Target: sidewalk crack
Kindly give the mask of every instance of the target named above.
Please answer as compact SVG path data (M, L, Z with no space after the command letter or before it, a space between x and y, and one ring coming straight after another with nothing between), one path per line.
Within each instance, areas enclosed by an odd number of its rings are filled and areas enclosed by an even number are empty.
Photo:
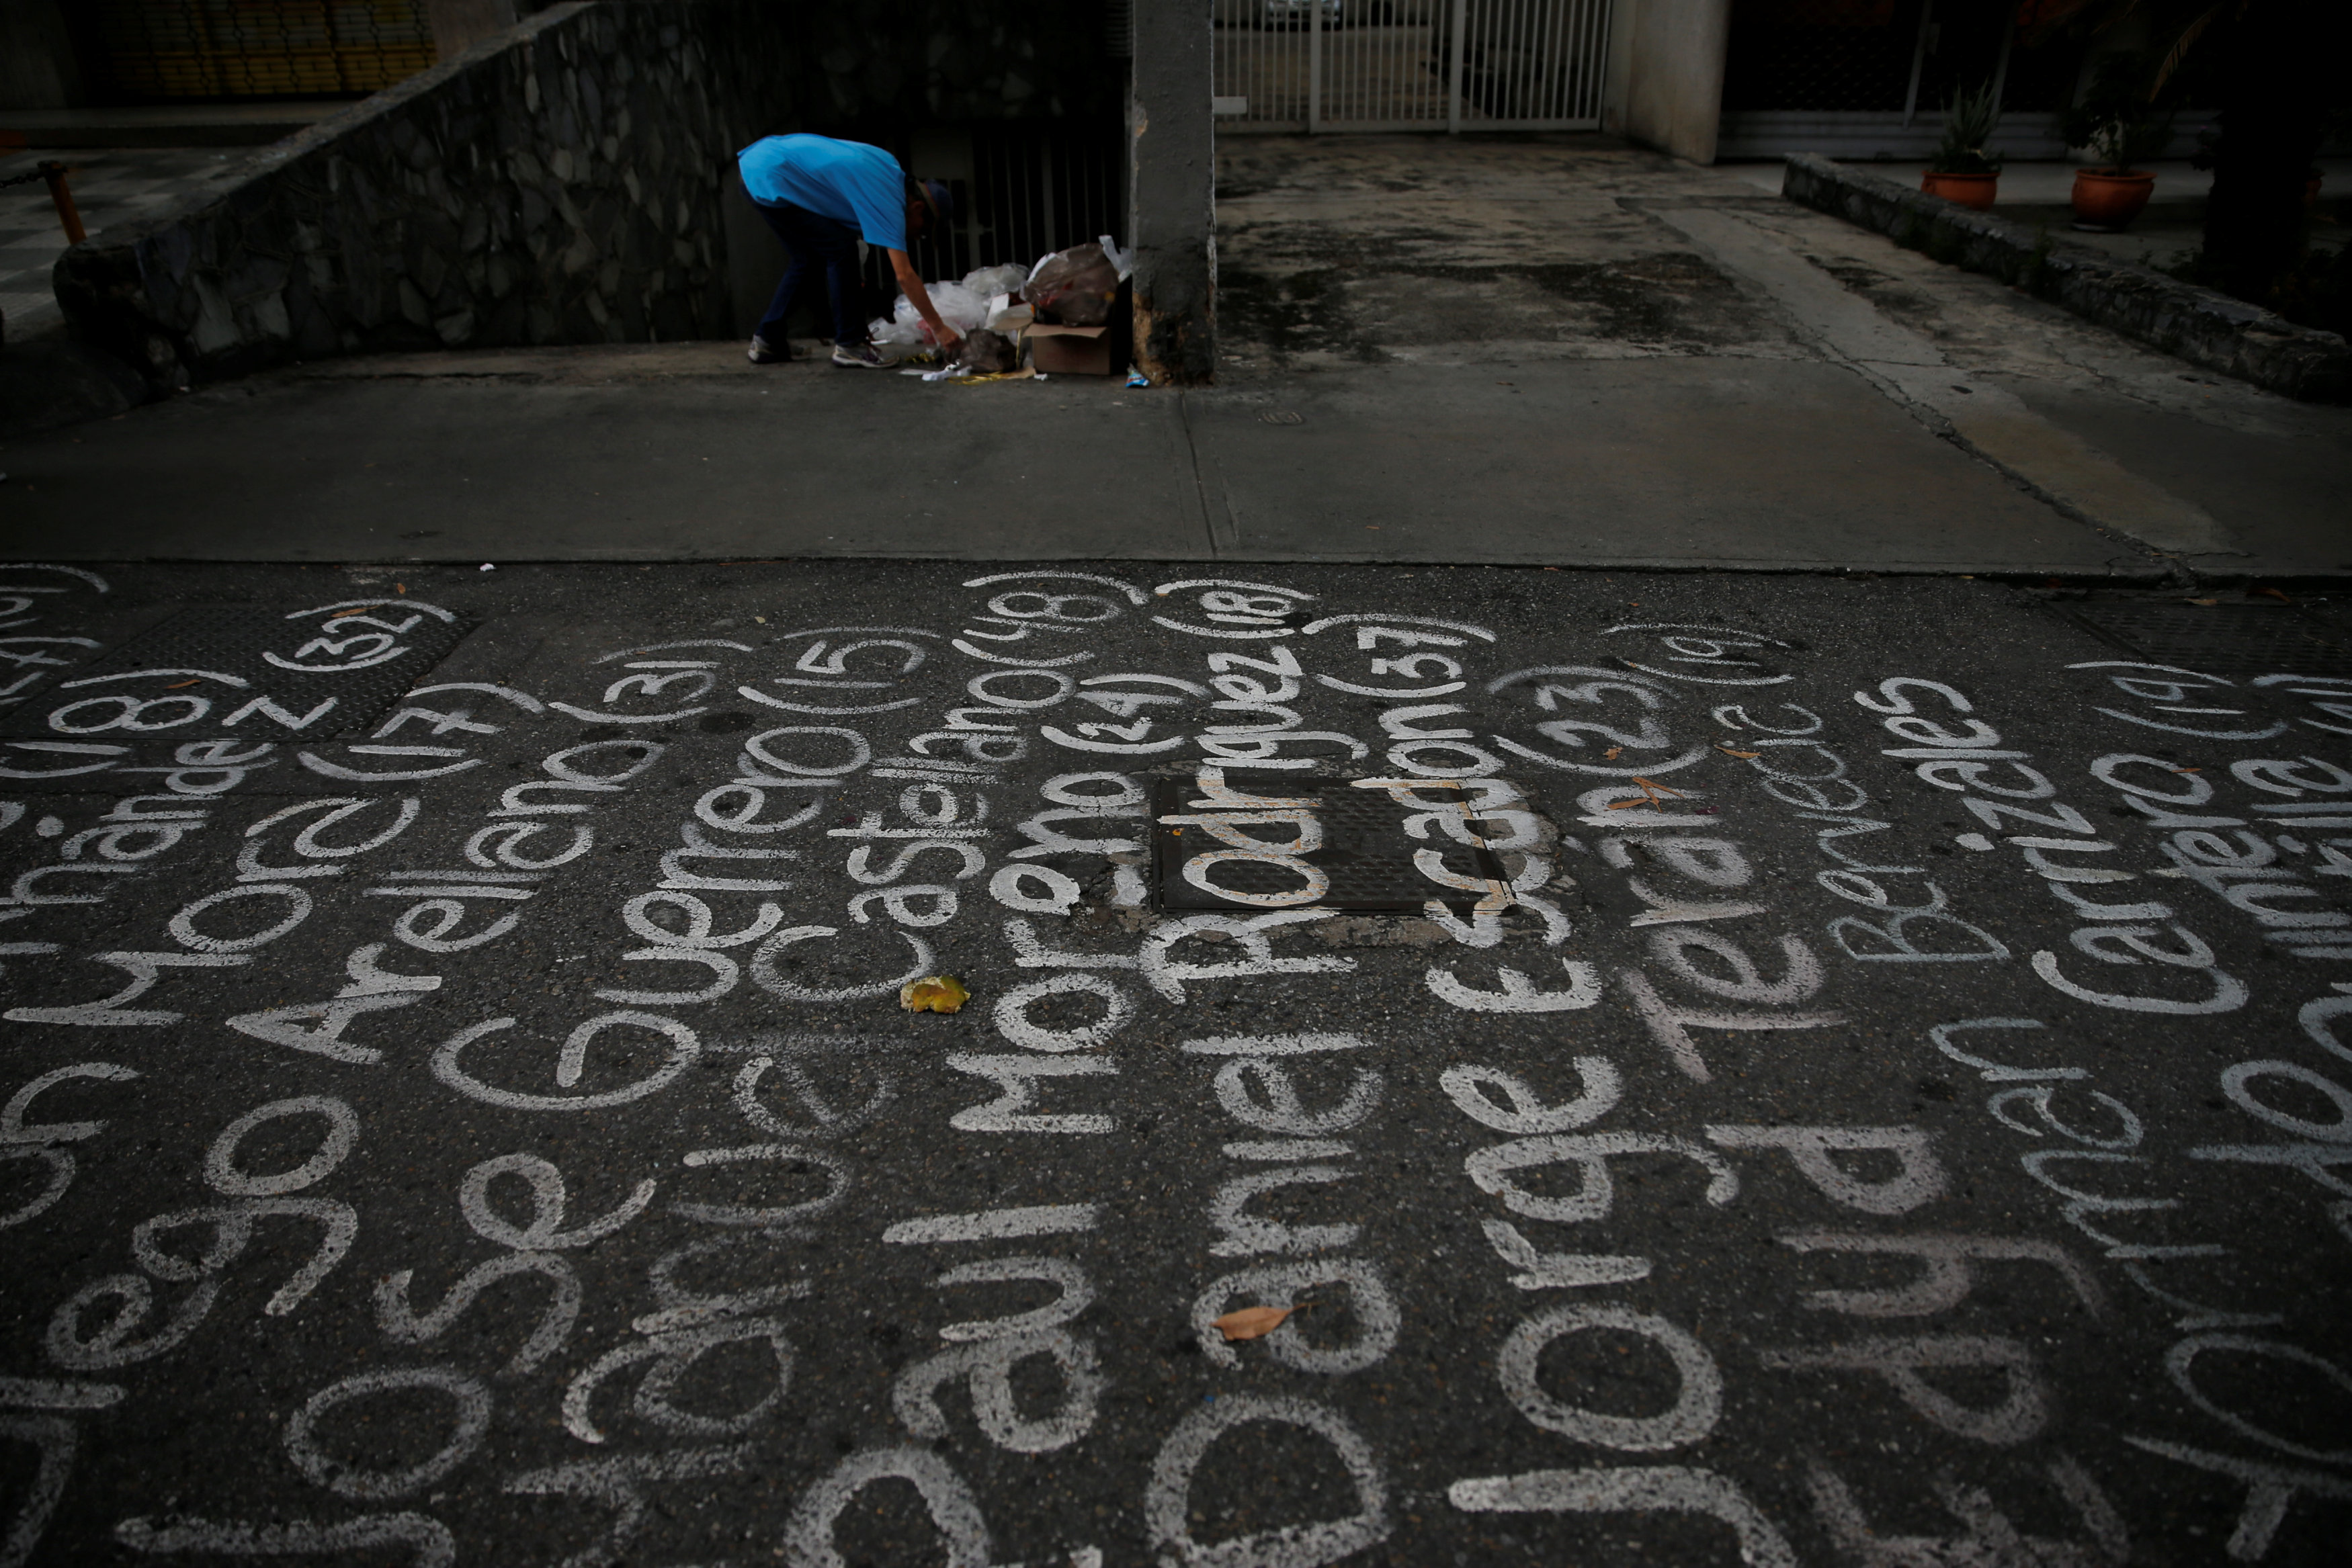
M1190 463L1195 499L1199 508L1202 528L1209 559L1224 559L1228 552L1239 547L1238 518L1226 504L1221 488L1216 502L1213 504L1202 473L1199 451L1190 415L1189 393L1179 388L1177 394L1180 423L1183 431ZM1221 511L1225 515L1225 527L1220 529L1217 520Z

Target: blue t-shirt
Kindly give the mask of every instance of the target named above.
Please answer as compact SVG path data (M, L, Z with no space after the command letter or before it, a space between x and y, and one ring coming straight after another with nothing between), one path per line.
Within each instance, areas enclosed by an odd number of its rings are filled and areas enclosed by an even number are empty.
M738 153L739 170L747 191L755 202L770 204L789 204L854 227L869 246L906 251L906 175L896 159L881 148L806 133L766 137Z

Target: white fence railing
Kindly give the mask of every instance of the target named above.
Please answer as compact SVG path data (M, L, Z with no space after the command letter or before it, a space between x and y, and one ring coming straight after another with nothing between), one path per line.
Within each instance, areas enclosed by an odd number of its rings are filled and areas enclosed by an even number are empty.
M1598 127L1611 0L1214 0L1214 88L1222 131L1570 130Z

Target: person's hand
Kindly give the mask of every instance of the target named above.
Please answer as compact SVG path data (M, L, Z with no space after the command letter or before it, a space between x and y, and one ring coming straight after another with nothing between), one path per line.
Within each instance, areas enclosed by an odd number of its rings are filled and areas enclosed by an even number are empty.
M950 329L940 341L940 347L943 363L951 364L958 361L965 341L964 337Z

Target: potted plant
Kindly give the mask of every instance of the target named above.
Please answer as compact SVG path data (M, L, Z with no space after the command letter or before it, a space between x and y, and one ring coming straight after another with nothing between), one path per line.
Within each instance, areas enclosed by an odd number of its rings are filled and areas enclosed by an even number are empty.
M1957 89L1947 110L1943 134L1930 159L1920 187L1926 193L1970 208L1988 209L1994 204L2001 156L1984 148L1999 118L1999 99L1994 83L1988 82L1975 93Z
M2092 232L2121 233L2146 207L2152 193L2154 174L2133 166L2160 154L2171 140L2172 128L2170 113L2155 106L2144 84L2147 72L2135 57L2118 54L2103 59L2090 92L2065 117L2062 126L2070 145L2089 147L2094 162L2076 172L2072 196L2075 229Z

